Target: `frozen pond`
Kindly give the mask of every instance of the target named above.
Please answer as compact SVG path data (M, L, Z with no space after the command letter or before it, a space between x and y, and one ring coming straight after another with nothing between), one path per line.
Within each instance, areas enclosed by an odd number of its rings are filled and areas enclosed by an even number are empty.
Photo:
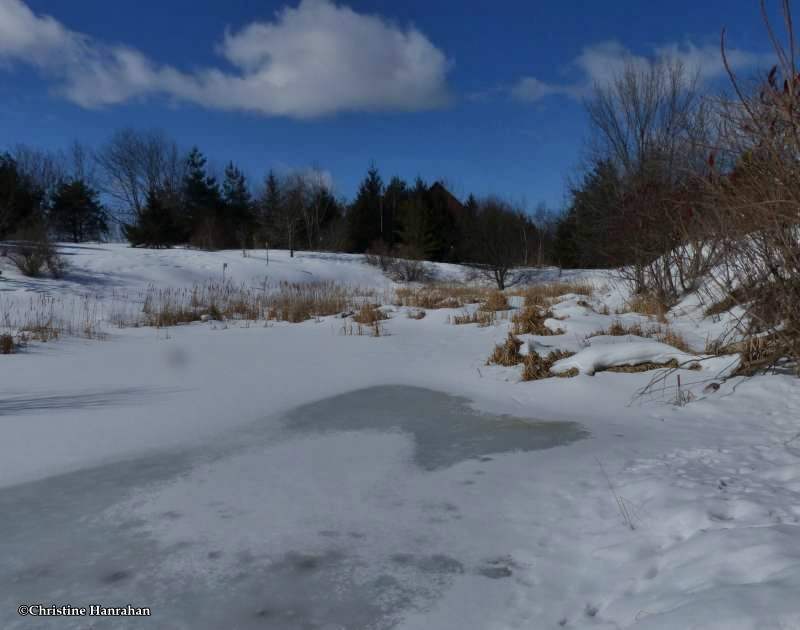
M579 424L538 422L474 412L466 400L424 389L396 386L365 389L297 408L284 416L193 451L162 453L0 490L0 628L124 628L128 627L322 629L392 628L410 611L425 610L457 578L500 580L513 576L513 560L500 553L487 557L470 556L476 534L489 536L482 519L503 518L494 511L499 497L485 496L486 514L476 504L484 501L475 482L505 453L533 451L567 444L588 436ZM21 603L151 607L151 619L93 618L23 619L14 614Z

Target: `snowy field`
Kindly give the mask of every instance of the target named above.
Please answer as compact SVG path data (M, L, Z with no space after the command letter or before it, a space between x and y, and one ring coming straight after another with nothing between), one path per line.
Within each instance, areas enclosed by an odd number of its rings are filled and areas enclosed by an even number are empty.
M628 324L647 322L642 315L613 313L627 297L606 273L572 273L598 287L593 297L566 295L552 308L561 336L522 336L527 348L578 351L553 369L578 369L579 376L521 382L519 367L486 366L488 354L507 337L508 320L485 327L449 323L462 309L428 310L424 319L408 318L405 307L390 306L393 283L356 255L253 253L144 250L102 244L64 247L71 271L63 280L27 280L6 264L0 277L0 316L7 318L41 296L57 296L61 307L91 299L99 319L152 287L178 288L224 278L257 289L270 283L335 281L385 296L387 319L380 337L345 335L346 320L333 315L298 323L210 321L166 328L103 326L104 340L65 336L0 358L0 628L324 628L481 629L529 628L785 630L800 626L800 385L789 375L721 380L732 360L718 357L671 375L664 387L636 396L655 374L600 371L608 365L676 359L688 368L725 323L706 319L691 295L667 317L690 344L690 353L637 336L586 338L619 319ZM149 606L151 619L54 618L33 620L16 615L19 604ZM462 268L438 265L440 280L461 281ZM556 280L557 270L542 270L537 280ZM682 402L676 404L678 373L682 380Z

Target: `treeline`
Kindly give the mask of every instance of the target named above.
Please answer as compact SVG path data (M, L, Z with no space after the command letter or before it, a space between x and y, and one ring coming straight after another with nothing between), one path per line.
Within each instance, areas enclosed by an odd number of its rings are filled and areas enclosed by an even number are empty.
M488 274L504 287L510 279L511 268L544 264L551 260L556 227L552 214L540 207L533 216L497 198L458 200L440 181L429 184L418 177L412 184L396 176L385 182L376 166L369 167L351 203L335 195L322 172L312 171L279 175L271 170L254 185L234 163L228 163L220 177L214 174L198 147L184 153L164 133L122 130L95 152L76 144L67 153L56 154L20 147L2 157L2 189L0 193L0 239L26 241L46 236L76 242L99 239L113 231L138 247L186 246L206 249L265 248L320 250L374 254L384 258L468 263Z

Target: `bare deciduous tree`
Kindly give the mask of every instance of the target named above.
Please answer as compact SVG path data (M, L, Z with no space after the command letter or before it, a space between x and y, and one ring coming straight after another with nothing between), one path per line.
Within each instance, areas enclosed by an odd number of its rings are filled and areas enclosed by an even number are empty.
M148 191L159 190L178 191L185 171L185 161L184 156L175 143L160 132L154 131L140 132L129 128L115 133L105 146L97 152L96 161L101 170L102 182L101 189L110 196L121 206L121 210L130 216L139 217L145 205Z

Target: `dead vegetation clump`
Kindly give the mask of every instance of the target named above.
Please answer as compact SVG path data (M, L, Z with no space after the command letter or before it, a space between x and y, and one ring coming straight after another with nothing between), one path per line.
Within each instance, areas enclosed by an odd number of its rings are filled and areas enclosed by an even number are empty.
M507 310L511 308L506 295L500 291L493 291L486 296L482 301L478 310L495 312Z
M305 283L293 283L283 282L274 286L251 287L229 283L212 282L190 288L177 289L149 287L145 294L142 309L143 322L135 322L158 327L172 326L197 321L208 318L215 320L271 320L297 323L318 317L328 316L351 310L358 296L356 290L331 282Z
M552 311L547 310L545 311L535 306L525 306L512 316L512 331L514 335L525 334L531 334L543 336L560 335L565 333L562 329L552 330L545 325L545 319L554 317Z
M426 309L460 308L466 305L481 302L490 292L488 288L475 286L443 284L431 284L418 287L401 287L396 289L394 302L396 306L402 306Z
M561 282L537 284L529 285L515 294L525 297L525 306L548 306L559 297L570 294L583 295L589 297L593 294L594 288L592 284L587 282L574 281L576 282Z
M519 339L509 332L506 340L502 343L497 345L487 361L487 365L515 366L522 362L524 358L519 351L523 342Z
M16 339L10 334L2 334L0 337L0 354L4 355L8 355L16 353L18 345Z
M676 369L680 366L676 359L670 359L672 360L663 363L649 362L645 362L633 365L610 366L603 368L598 368L595 372L601 372L603 371L615 373L639 373L653 370L664 369Z
M658 297L653 294L647 293L641 293L634 296L625 303L624 311L628 312L632 312L648 316L656 317L661 322L665 322L667 313L669 309Z
M693 351L684 337L678 332L669 327L663 327L660 325L653 325L648 327L644 327L639 323L625 324L619 320L615 320L607 329L597 331L586 338L605 335L610 336L622 336L631 335L646 338L651 338L676 348L684 352L689 353Z
M560 350L554 350L544 357L534 351L529 352L524 358L523 363L522 380L526 381L539 380L554 377L570 378L578 375L580 371L576 368L571 368L564 372L555 374L551 372L551 369L556 362L574 355L574 353Z
M478 309L477 310L471 311L466 310L460 314L456 314L449 317L448 321L455 325L476 324L480 327L486 327L495 323L497 315L495 311L485 311Z
M377 322L389 319L389 317L377 304L365 303L359 309L352 317L353 321L360 324L367 325L372 325Z

